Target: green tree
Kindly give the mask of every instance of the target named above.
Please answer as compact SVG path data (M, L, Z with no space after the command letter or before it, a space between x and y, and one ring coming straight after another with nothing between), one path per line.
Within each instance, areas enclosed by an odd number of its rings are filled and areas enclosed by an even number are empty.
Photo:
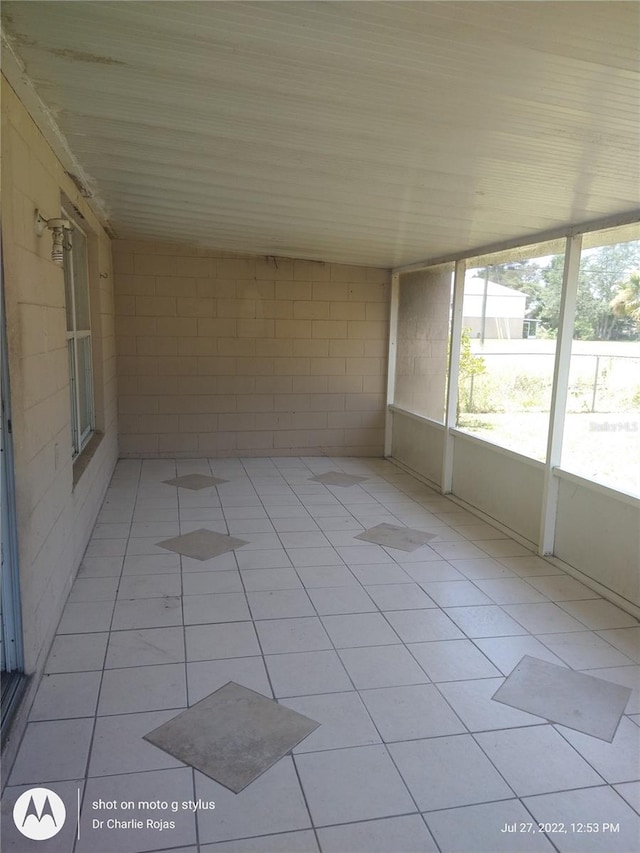
M593 301L593 306L591 319L593 340L614 340L629 337L629 324L626 316L614 313L612 304L619 292L628 287L630 274L640 267L640 241L631 241L605 246L583 253L580 274L580 285L589 291Z
M620 308L620 302L615 303L617 307L614 312L613 303L619 293L626 292L630 282L630 274L640 267L640 241L630 241L586 250L582 255L580 264L574 334L576 338L590 340L616 340L640 337L640 331L630 315ZM540 320L542 328L552 335L557 333L562 292L564 255L555 255L545 267L528 261L492 268L492 280L496 280L494 272L509 268L500 282L527 293L529 297L527 315Z
M465 327L462 331L461 336L459 370L459 379L458 383L459 391L457 399L456 419L456 423L459 423L461 410L461 387L466 379L471 379L476 375L483 374L486 370L486 366L485 359L481 356L473 354L471 350L471 328ZM470 394L466 392L466 396L465 400L464 411L468 411Z
M640 335L640 272L633 272L629 279L618 291L611 301L610 306L612 312L616 318L629 321L630 328L630 336L636 336Z

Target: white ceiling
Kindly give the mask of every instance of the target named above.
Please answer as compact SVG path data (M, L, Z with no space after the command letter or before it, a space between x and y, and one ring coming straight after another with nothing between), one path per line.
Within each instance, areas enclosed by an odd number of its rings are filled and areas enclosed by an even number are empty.
M631 2L108 2L3 2L4 29L38 94L50 110L118 237L141 236L191 242L212 248L390 266L465 251L638 208L640 133L639 82L640 4Z

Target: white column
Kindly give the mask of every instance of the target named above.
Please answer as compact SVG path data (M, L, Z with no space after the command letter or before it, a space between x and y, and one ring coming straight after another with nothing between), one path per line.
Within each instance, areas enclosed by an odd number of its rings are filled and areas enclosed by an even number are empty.
M391 285L390 314L388 358L387 385L385 423L384 456L390 458L392 450L392 426L393 416L389 408L394 403L396 368L397 343L400 273L392 273Z
M582 235L567 238L566 244L561 303L555 357L545 472L538 552L541 556L553 553L554 544L559 481L554 473L554 468L560 466L568 389L568 384L578 284L578 279L582 242Z
M447 394L445 416L445 433L441 487L442 494L446 494L452 492L454 438L450 432L451 428L456 426L456 418L458 395L458 385L463 312L463 306L466 260L458 260L455 264L453 302L450 337Z

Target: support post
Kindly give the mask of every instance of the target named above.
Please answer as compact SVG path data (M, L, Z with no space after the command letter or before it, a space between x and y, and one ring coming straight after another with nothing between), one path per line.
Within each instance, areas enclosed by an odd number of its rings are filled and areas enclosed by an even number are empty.
M385 417L384 457L390 457L392 452L392 438L393 416L389 407L393 404L395 396L395 388L398 322L400 273L394 272L391 279L390 314L387 380L387 387Z
M452 492L454 439L450 431L457 423L458 386L460 359L460 347L462 331L464 289L466 268L466 260L458 260L455 264L452 311L450 337L445 426L443 462L441 482L441 490L444 495Z
M540 556L553 554L554 545L559 481L554 473L554 469L560 466L565 419L575 312L577 299L578 280L582 241L582 235L567 238L566 244L562 291L558 332L556 347L547 448L538 551Z

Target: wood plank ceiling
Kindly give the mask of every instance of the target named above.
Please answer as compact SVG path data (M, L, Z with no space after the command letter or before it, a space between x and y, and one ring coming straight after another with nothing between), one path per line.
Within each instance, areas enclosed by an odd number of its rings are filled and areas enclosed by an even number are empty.
M394 267L638 208L640 134L639 85L640 4L633 2L105 2L3 2L4 31L40 97L53 115L119 237L144 236L239 251Z

